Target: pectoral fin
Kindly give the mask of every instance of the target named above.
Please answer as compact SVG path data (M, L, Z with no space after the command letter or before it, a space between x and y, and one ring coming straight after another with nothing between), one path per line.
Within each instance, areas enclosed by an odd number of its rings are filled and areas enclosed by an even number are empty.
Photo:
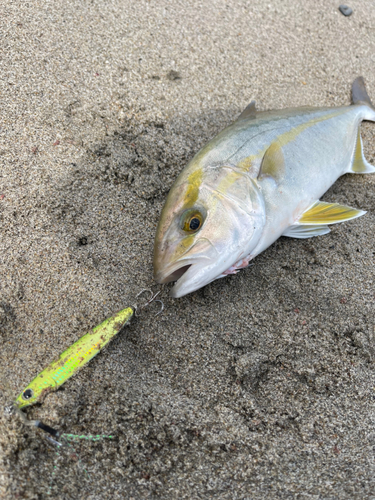
M335 203L329 203L318 201L302 214L296 223L299 225L322 225L338 223L359 217L365 214L367 212Z
M269 147L265 153L263 158L258 176L258 179L267 178L271 177L278 185L285 174L285 162L283 152L281 147L278 142L273 142Z
M358 128L358 131L356 144L353 158L353 162L349 171L351 173L361 174L374 173L375 171L375 167L369 163L367 161L364 156L362 142L360 134L360 128Z

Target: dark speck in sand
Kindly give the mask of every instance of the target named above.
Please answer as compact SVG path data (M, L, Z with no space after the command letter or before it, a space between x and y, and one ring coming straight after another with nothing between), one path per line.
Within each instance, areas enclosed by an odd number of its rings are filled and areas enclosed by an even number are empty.
M88 238L84 236L84 237L79 238L78 243L79 246L84 246L88 244Z
M180 79L182 78L179 72L178 72L174 70L170 70L167 74L167 79L171 81L181 80Z

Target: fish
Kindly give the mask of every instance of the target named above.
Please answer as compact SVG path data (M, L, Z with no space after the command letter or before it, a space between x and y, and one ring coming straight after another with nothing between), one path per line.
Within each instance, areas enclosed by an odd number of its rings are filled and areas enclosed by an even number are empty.
M128 324L134 313L134 307L127 307L106 320L85 334L61 354L58 359L53 362L33 379L30 383L19 395L14 403L15 408L19 410L25 407L42 401L46 395L53 391L55 391L71 377L87 364L91 359L99 353L126 324ZM39 421L36 421L38 426L44 430L40 425ZM51 433L49 429L47 432Z
M233 123L208 142L192 159L181 172L170 190L161 213L155 236L153 264L155 280L159 283L176 282L171 290L171 297L178 298L195 291L217 279L233 274L248 266L253 259L281 237L308 238L330 233L329 225L350 220L365 215L365 211L336 203L323 202L319 199L339 177L347 173L360 174L374 173L375 169L364 157L360 129L362 120L375 121L375 110L367 93L363 77L357 77L352 84L352 105L336 107L301 107L272 111L258 112L253 100Z

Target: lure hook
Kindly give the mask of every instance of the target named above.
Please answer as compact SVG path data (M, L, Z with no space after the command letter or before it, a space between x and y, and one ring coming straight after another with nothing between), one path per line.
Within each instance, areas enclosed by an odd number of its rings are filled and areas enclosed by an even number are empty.
M145 292L150 292L151 294L150 298L143 304L139 306L136 304L132 306L134 308L135 312L135 316L139 317L139 312L144 309L150 304L155 301L155 302L159 302L161 305L161 307L159 311L155 316L155 317L159 315L164 310L164 306L163 302L159 299L155 300L158 295L160 294L160 290L154 294L153 290L147 289L143 289L136 295L136 299L137 298L142 294Z
M159 302L161 304L161 308L157 314L156 313L155 317L162 313L162 312L164 309L164 304L160 299L156 299L158 300L155 300L155 302Z

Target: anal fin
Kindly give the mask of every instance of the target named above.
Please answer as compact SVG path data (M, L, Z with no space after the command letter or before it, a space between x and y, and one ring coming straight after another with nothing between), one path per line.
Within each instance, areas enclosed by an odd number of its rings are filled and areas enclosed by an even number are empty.
M318 201L301 215L296 224L301 225L310 225L333 224L342 222L359 217L365 214L367 212L335 203L329 203Z
M331 231L327 225L298 225L298 224L289 227L283 234L283 236L302 239L323 235L328 233Z
M367 212L335 203L329 203L318 201L305 211L295 223L284 231L283 236L298 238L307 238L326 234L330 232L328 225L347 221L364 215Z
M375 173L375 167L368 162L367 161L364 156L362 142L360 134L360 128L358 128L357 140L354 152L353 161L349 171L350 173L363 174L371 173Z

